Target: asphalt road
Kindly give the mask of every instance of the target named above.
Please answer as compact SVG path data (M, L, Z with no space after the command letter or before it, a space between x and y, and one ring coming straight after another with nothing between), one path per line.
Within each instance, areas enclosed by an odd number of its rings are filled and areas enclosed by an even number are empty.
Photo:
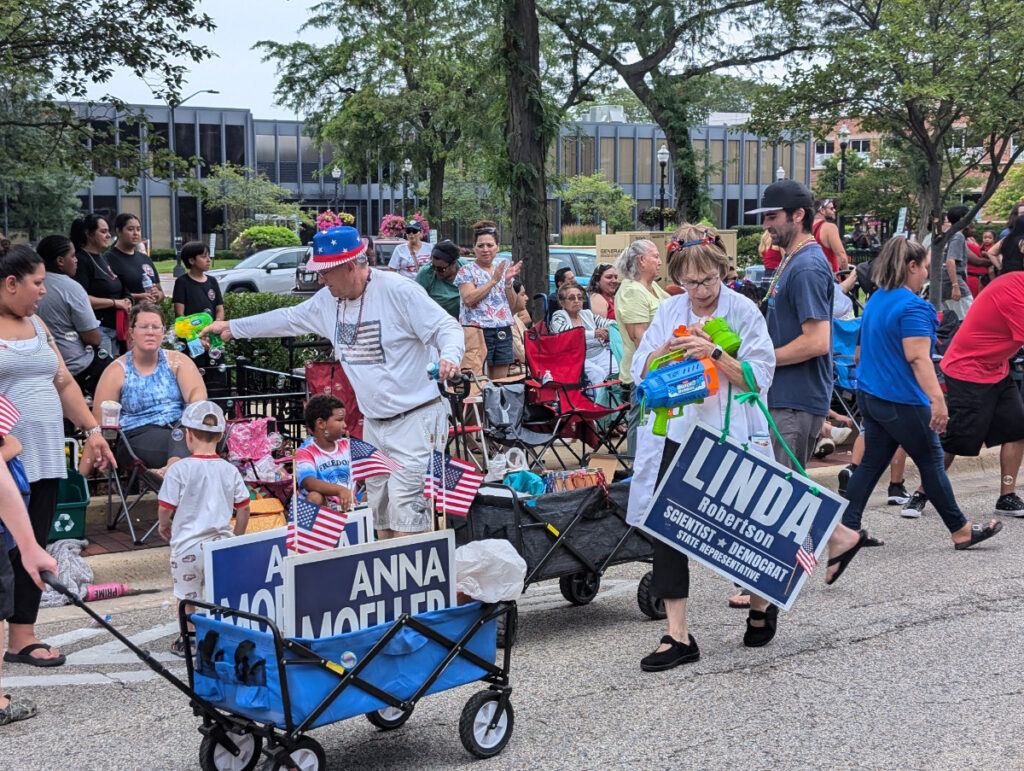
M824 587L821 567L790 612L781 614L778 638L762 650L742 647L745 612L726 608L730 584L698 566L692 570L691 629L703 652L700 662L660 674L640 673L638 659L653 649L664 629L638 612L634 589L648 566L632 563L609 571L597 600L585 607L568 606L551 583L531 587L521 602L520 636L512 658L514 734L501 756L481 763L492 769L856 767L877 768L1024 768L1021 626L1024 616L1019 598L1024 588L1024 521L1007 520L1004 532L975 550L957 553L933 508L921 520L905 520L876 500L864 522L887 545L862 551L836 586ZM10 769L174 769L198 767L199 732L184 697L77 613L61 612L41 626L44 636L61 641L70 663L53 671L4 664L4 690L37 700L42 713L32 720L0 728L0 755ZM425 698L403 728L384 734L359 717L312 731L326 750L329 768L456 768L478 763L462 749L457 730L460 710L478 687L470 685ZM118 628L139 635L179 674L185 667L169 655L171 611L158 605L115 613ZM990 516L997 476L989 471L955 478L954 485L965 511L975 520Z

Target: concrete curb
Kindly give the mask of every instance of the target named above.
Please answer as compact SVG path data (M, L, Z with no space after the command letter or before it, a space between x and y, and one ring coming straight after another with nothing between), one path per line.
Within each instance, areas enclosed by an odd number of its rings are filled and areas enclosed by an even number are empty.
M998 488L999 462L1000 447L983 448L979 456L971 457L957 457L950 469L951 475L963 475L981 472L991 472L993 476L993 485ZM838 481L838 472L843 466L837 465L826 467L819 467L808 470L807 477L815 481L823 483L832 490L837 489ZM906 469L907 475L919 480L919 476L916 466L913 461L908 459ZM887 477L883 476L882 482L887 482Z

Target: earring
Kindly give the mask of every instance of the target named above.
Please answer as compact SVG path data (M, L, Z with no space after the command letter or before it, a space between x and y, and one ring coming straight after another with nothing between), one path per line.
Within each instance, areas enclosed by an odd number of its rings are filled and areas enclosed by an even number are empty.
M329 434L328 430L325 429L323 432L323 433L326 438Z

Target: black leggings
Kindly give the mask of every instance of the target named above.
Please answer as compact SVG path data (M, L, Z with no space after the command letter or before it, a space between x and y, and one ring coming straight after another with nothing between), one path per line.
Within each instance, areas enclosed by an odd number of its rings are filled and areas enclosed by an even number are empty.
M689 561L687 556L658 539L654 539L653 554L653 574L651 591L654 596L663 599L678 599L689 598ZM668 470L679 448L679 444L666 438L655 488L660 484L664 475Z
M48 478L38 480L30 484L30 496L28 512L34 536L38 545L45 548L58 502L59 479ZM14 612L8 621L18 624L34 624L37 618L40 600L42 591L36 586L22 566L20 550L16 548L9 554L14 573Z

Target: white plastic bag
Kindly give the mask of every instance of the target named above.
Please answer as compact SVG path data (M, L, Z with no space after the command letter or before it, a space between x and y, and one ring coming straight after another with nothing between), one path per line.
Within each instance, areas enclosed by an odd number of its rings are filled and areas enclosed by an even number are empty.
M474 599L489 603L518 599L523 591L527 565L509 541L502 539L488 539L470 542L455 551L456 590Z
M524 451L518 447L513 447L508 450L506 454L506 474L521 471L529 471L529 465Z
M496 453L490 459L484 481L487 482L501 482L504 478L507 472L507 458L505 454L501 453Z

